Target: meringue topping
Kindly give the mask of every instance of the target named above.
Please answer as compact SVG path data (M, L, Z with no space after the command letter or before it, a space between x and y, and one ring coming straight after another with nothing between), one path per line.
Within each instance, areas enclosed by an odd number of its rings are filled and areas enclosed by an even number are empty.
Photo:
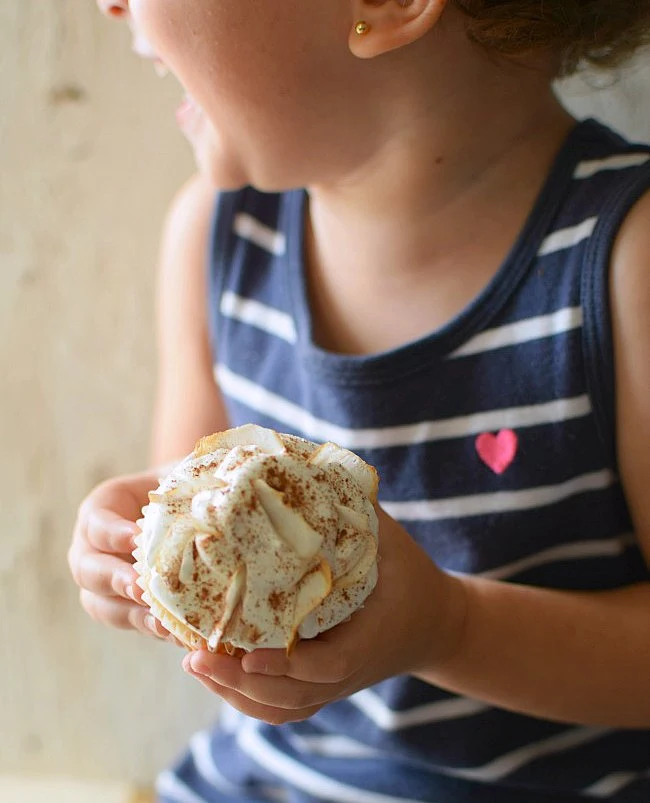
M202 439L194 451L165 477L145 508L135 557L146 602L163 609L206 642L209 650L240 648L249 651L259 647L292 648L298 638L310 638L348 618L372 592L377 580L377 519L373 504L377 493L377 473L356 455L331 443L322 446L252 424Z

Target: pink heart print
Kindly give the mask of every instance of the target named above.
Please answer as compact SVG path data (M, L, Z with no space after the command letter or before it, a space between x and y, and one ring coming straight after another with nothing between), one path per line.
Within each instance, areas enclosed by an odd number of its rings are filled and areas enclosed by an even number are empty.
M500 475L511 465L517 453L518 447L518 438L515 432L511 430L501 430L495 435L491 433L483 433L476 438L475 446L480 459L494 472Z

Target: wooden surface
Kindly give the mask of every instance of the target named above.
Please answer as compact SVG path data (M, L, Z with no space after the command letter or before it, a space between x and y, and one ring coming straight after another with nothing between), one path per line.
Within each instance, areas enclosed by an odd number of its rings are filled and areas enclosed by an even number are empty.
M154 803L154 794L150 791L136 789L124 783L98 782L81 782L77 780L20 778L0 776L0 799L5 803Z
M171 193L191 170L190 156L173 123L173 110L181 93L172 78L163 83L129 53L127 32L101 18L91 0L1 0L0 7L0 263L3 281L0 296L1 458L0 643L0 773L100 778L145 783L180 749L191 730L212 718L216 705L180 671L176 649L100 628L83 616L64 561L76 505L90 487L106 476L141 466L145 460L154 367L151 337L151 283L160 221ZM596 96L583 88L571 89L571 103L583 113L594 108L630 133L650 139L649 70L626 76L619 85Z

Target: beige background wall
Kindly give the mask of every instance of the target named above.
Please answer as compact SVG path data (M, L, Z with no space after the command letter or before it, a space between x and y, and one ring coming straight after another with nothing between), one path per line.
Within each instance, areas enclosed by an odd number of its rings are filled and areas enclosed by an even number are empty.
M180 747L192 728L208 720L215 706L180 670L174 648L146 643L137 637L105 631L82 616L65 564L65 553L76 506L89 487L104 477L141 466L146 458L149 408L154 370L151 337L151 285L159 226L168 198L191 169L189 154L174 125L172 114L180 93L172 78L160 83L150 67L130 56L126 32L100 18L92 0L1 0L0 11L0 403L0 772L52 774L145 780ZM633 135L650 140L650 68L645 68L595 96L583 87L570 91L571 103L582 112L595 111Z
M205 720L212 703L181 670L176 649L98 627L82 614L65 565L65 553L77 503L90 487L102 478L143 465L146 455L154 364L151 337L151 287L159 227L168 198L191 170L190 155L173 122L180 91L172 78L161 83L151 68L131 55L126 29L102 19L93 0L1 0L0 8L0 436L0 772L66 773L81 776L147 778L180 747L194 725Z

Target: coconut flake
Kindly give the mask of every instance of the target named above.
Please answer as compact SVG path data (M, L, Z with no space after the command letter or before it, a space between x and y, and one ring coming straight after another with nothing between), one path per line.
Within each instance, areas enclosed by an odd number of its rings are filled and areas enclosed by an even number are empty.
M378 486L378 476L376 470L352 452L331 442L322 445L313 452L308 461L314 465L325 467L330 464L336 464L342 466L356 481L364 493L374 502L376 501Z
M309 560L317 554L321 547L323 539L322 535L313 529L299 512L287 504L285 494L272 488L264 480L258 479L252 482L258 498L272 525L278 537L302 559Z

